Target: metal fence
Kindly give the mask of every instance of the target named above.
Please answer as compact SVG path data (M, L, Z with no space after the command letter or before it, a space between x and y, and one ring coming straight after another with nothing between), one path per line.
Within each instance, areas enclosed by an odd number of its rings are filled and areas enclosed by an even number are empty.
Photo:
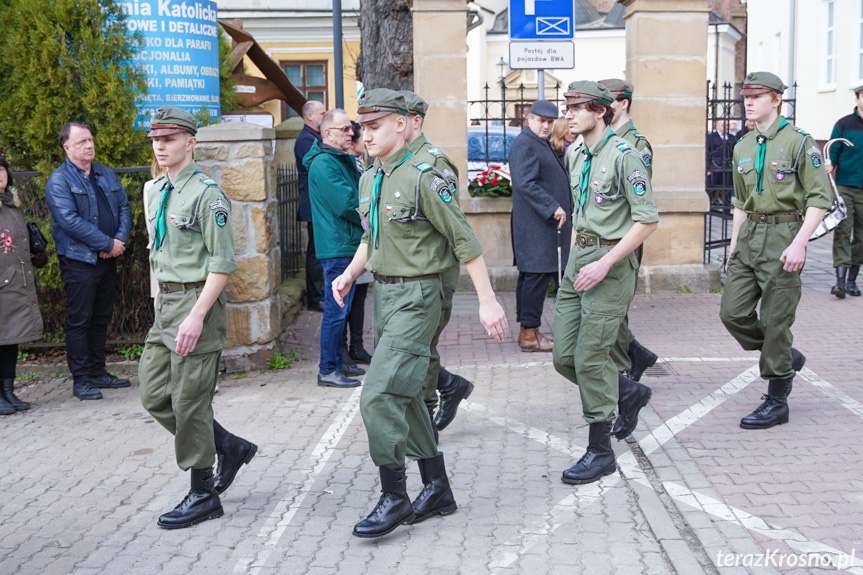
M739 94L739 87L725 82L721 87L708 80L706 90L705 135L706 139L705 152L705 188L710 200L710 210L704 214L704 263L709 263L713 250L722 250L722 262L727 259L731 236L734 191L733 186L733 149L739 138L747 132L743 99ZM791 87L791 97L783 100L782 114L790 123L794 123L796 115L796 99L797 83ZM723 123L728 137L723 139L718 135L717 128Z
M280 165L277 169L277 185L278 217L281 257L281 279L284 280L298 273L303 259L303 248L301 224L297 219L299 196L298 171L294 165Z

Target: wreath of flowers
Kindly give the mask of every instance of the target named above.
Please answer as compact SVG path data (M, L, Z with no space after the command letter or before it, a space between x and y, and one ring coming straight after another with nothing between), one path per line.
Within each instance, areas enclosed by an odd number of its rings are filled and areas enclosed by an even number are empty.
M512 197L512 190L511 175L507 172L501 169L500 165L491 165L468 182L468 191L472 197Z

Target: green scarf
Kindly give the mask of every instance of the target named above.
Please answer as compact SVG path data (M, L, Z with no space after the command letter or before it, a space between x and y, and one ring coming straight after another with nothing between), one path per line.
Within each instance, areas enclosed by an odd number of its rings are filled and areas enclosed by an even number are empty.
M173 184L169 181L164 185L155 221L155 230L154 249L159 249L163 241L166 231L165 211L169 195L174 188Z
M756 160L755 166L756 170L756 190L758 194L761 194L763 189L763 172L766 155L766 145L767 137L760 133L756 138L757 143ZM787 122L783 115L779 127L777 128L777 132L787 125Z
M372 199L372 203L370 215L370 224L373 243L373 247L377 249L377 242L379 218L379 209L380 189L384 175L383 164L378 169L375 176ZM413 153L409 152L393 169L394 170L406 161Z

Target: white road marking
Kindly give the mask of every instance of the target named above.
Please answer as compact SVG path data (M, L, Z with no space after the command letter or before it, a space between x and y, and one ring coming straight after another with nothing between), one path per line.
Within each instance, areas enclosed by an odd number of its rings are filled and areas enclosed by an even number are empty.
M801 371L800 374L827 395L837 400L847 409L859 417L863 418L863 404L852 397L837 389L808 368L804 367Z
M507 367L514 368L549 367L553 366L553 361L547 361L519 362L514 363L478 364L470 364L446 366L448 371L457 372L467 370L483 370ZM706 363L721 362L750 362L759 360L757 355L745 357L681 357L659 358L658 363L690 362L695 363L702 362ZM444 357L442 364L447 363Z

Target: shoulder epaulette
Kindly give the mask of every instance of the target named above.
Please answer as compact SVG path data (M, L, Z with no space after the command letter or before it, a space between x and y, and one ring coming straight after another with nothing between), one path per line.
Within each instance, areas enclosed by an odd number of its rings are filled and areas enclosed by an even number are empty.
M623 142L621 142L617 144L618 149L621 151L625 151L631 149L631 148L628 143Z
M425 162L421 162L421 163L414 164L417 169L422 172L435 169L431 165Z
M644 139L646 140L645 136L644 136L640 133L638 131L634 131L634 134L636 138L640 139Z
M800 128L795 127L795 128L797 131L805 136L811 135L808 132Z
M428 147L428 152L436 156L442 156L443 154L439 149L430 147L429 149Z

